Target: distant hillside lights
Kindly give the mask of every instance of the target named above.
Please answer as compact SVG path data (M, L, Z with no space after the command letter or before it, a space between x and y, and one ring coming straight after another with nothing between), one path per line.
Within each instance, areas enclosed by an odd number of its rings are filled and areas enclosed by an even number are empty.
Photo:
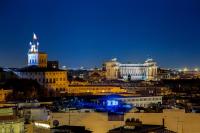
M110 61L105 62L104 64L106 72L106 78L109 80L114 80L118 79L127 80L156 80L157 72L158 66L157 68L157 63L152 59L148 59L142 64L123 64L118 62L116 58L115 58Z
M199 68L190 69L192 68L189 69L188 67L187 67L185 67L181 69L178 69L179 72L199 72Z

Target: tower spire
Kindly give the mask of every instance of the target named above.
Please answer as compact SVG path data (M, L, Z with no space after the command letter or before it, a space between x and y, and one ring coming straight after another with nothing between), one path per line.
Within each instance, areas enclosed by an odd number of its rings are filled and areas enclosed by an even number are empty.
M29 52L38 52L39 44L38 39L35 33L33 31L33 36L32 40L33 38L32 42L28 43L30 44L30 46Z
M35 33L33 31L33 40L37 40L37 37Z

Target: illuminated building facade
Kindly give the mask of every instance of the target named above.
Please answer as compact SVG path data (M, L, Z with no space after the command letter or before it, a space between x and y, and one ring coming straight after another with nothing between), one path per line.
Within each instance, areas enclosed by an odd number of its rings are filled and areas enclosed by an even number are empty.
M35 80L41 85L45 88L47 88L50 92L51 90L55 92L56 91L65 91L68 85L67 75L67 71L59 69L47 68L41 68L34 66L30 66L32 67L27 67L19 69L16 72L19 77L25 79L30 79Z
M11 95L13 91L11 90L0 89L0 102L2 102L6 101L6 98L10 95Z
M104 63L104 65L106 73L105 76L106 74L106 79L111 80L118 79L119 77L119 67L120 63L116 60L118 59L111 59L113 60Z
M34 41L30 42L30 48L28 54L28 67L26 67L19 69L15 70L15 72L18 76L20 78L36 80L37 82L45 88L48 89L48 93L50 91L55 91L53 92L60 90L65 91L67 86L68 86L67 76L67 72L66 70L62 70L58 68L58 62L53 62L55 63L55 67L53 67L52 62L48 64L52 64L48 66L50 66L51 67L47 67L47 54L39 51L39 45L37 37L34 33L33 36L33 40Z
M124 80L156 80L157 73L157 69L158 69L157 65L155 61L151 59L147 59L143 64L123 64L119 63L116 59L112 59L112 60L107 62L104 64L106 72L106 78L109 80L123 79Z
M116 94L117 93L122 93L126 92L126 90L121 88L122 87L114 86L101 86L95 85L97 86L93 85L86 85L84 86L70 86L68 87L69 93L78 94L84 94L99 95L106 95L114 93Z
M126 97L116 98L116 100L120 100L128 104L131 104L136 107L147 107L152 104L162 104L162 96L150 96L146 97Z
M34 66L43 67L47 67L47 54L42 52L39 52L39 43L36 35L34 32L33 37L32 43L31 41L30 43L30 48L28 52L28 66Z

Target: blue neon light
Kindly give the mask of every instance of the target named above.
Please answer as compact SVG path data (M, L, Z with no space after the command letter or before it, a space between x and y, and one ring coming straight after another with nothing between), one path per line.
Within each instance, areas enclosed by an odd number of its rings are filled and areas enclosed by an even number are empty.
M107 106L118 106L119 104L120 103L116 100L107 100Z

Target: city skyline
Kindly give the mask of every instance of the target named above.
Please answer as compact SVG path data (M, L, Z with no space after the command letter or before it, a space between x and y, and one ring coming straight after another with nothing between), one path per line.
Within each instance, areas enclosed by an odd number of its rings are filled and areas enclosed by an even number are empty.
M145 60L150 57L156 60L159 66L173 68L180 68L187 67L194 68L200 66L198 60L200 56L199 50L200 48L200 28L199 24L200 20L199 16L200 14L199 3L197 0L189 1L164 1L148 2L147 0L141 1L115 1L115 3L111 1L78 1L74 2L70 1L60 1L55 4L54 1L48 1L48 5L45 1L28 1L22 0L18 2L12 1L1 1L0 4L0 60L0 66L13 67L20 67L25 66L29 43L32 39L32 33L35 32L38 36L40 44L40 50L48 53L50 60L59 60L61 64L68 67L77 68L83 66L87 68L98 67L104 62L113 58L117 58L122 62L142 63Z

